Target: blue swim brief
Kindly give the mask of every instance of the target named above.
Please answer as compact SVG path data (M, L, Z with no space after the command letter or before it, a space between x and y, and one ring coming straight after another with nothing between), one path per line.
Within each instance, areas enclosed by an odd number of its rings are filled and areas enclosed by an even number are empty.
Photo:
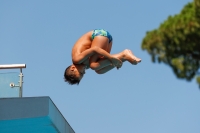
M108 38L109 39L109 43L112 42L112 38L111 34L107 31L103 29L95 29L92 34L92 38L91 36L92 40L97 36L104 36Z

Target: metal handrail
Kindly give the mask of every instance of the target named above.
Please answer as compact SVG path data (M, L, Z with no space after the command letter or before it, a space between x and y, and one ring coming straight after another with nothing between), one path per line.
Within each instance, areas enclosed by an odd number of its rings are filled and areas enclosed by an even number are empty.
M8 64L6 65L0 65L0 69L11 69L22 68L26 68L26 64Z
M26 68L26 64L8 64L6 65L0 65L0 69L18 69L16 68L20 69L20 74L19 75L20 79L19 80L19 85L12 85L10 84L11 87L19 87L19 97L22 97L23 86L22 88L23 84L23 77L22 68Z

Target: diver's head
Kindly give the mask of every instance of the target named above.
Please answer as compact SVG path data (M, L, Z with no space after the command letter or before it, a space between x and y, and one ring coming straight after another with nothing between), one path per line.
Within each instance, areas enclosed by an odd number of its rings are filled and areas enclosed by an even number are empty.
M85 65L81 64L77 65L72 64L74 65L69 65L71 66L67 67L64 73L64 78L66 83L67 82L71 85L77 84L77 86L84 75L85 73Z

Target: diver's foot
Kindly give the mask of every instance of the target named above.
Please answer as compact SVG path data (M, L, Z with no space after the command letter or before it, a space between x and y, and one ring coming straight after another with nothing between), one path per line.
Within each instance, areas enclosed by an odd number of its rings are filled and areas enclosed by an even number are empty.
M141 59L136 57L132 52L133 51L127 49L123 51L124 53L124 59L130 62L131 64L136 65L140 62L141 62Z

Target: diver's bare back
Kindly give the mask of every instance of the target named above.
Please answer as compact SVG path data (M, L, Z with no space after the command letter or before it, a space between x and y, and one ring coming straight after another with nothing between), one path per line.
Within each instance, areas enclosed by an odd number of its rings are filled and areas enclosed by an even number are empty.
M72 49L72 60L73 58L73 57L77 56L84 51L90 48L91 48L92 40L91 39L92 31L88 32L79 38L77 41L74 45Z

